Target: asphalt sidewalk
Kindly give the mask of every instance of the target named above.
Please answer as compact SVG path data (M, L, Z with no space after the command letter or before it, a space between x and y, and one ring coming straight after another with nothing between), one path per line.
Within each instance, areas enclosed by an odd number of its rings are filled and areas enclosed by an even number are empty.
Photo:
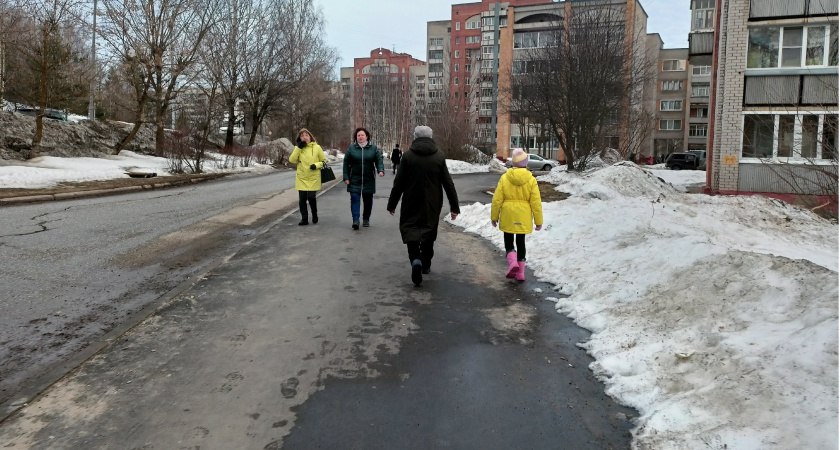
M320 224L298 227L299 214L292 211L222 264L46 391L0 425L0 441L14 448L419 448L629 448L632 411L612 402L587 367L592 360L577 345L587 334L554 311L549 286L533 280L517 283L503 278L505 261L497 249L449 224L442 222L431 272L419 288L411 284L408 257L398 231L398 219L384 210L393 175L378 180L370 228L352 231L348 195L340 182L318 198ZM462 204L486 196L478 188L463 190Z

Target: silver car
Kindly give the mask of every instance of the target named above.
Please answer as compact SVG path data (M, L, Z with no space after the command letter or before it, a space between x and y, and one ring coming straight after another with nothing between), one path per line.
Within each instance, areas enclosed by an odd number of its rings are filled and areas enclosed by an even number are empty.
M538 170L547 171L551 170L551 169L560 165L558 161L550 159L547 159L535 154L528 154L528 163L527 168L532 171ZM509 158L505 164L507 168L512 168L512 159Z

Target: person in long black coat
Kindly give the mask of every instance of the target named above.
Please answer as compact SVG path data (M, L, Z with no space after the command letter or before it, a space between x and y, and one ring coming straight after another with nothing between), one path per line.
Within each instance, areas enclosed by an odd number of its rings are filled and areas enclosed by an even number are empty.
M390 214L394 214L398 203L402 199L399 224L402 240L406 244L411 265L411 277L415 285L422 284L422 274L430 273L431 261L434 255L434 245L437 235L444 190L450 205L450 214L453 221L460 213L458 199L454 184L447 167L445 155L437 147L432 138L433 130L426 126L417 126L414 132L414 140L408 150L403 153L386 208Z
M393 174L396 174L397 168L401 160L402 152L399 147L399 144L396 144L390 156L392 166Z

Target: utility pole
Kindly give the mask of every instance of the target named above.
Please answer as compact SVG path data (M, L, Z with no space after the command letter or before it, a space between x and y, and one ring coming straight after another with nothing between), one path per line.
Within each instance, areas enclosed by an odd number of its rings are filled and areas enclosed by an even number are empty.
M93 7L93 26L91 52L91 66L95 71L96 57L96 46L95 42L96 32L97 4L97 0L94 0ZM95 77L93 77L90 84L88 116L88 120L95 120Z

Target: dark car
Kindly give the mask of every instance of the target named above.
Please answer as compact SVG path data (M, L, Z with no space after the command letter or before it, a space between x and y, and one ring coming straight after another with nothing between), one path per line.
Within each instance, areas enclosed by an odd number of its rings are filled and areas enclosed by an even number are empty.
M666 168L673 170L695 170L699 168L699 159L696 154L687 152L683 153L674 153L669 156L665 162Z

